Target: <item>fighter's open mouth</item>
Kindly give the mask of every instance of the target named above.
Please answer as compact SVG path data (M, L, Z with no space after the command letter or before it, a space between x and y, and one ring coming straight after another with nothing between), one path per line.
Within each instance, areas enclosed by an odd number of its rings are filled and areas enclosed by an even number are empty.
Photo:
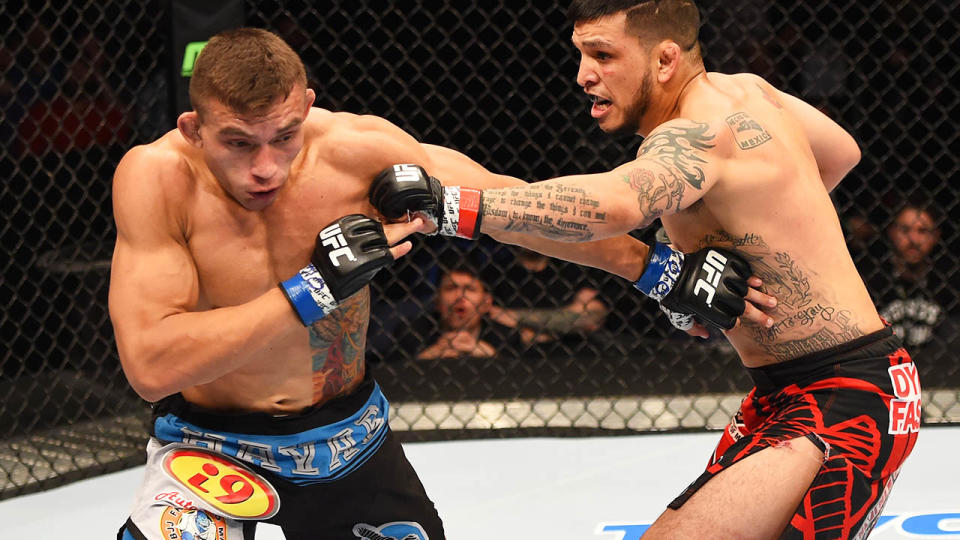
M594 105L602 107L607 107L612 103L611 101L600 97L599 96L591 95L590 98Z

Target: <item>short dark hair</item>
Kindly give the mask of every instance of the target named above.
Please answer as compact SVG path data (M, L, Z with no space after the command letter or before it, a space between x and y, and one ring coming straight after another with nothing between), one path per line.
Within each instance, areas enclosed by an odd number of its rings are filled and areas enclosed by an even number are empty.
M693 0L573 0L567 10L567 21L574 23L590 21L625 11L627 17L626 28L646 42L658 42L664 39L671 39L687 51L699 47L700 13Z
M259 28L239 28L221 32L210 39L197 58L194 71L189 86L189 94L192 107L199 112L208 98L218 100L235 112L255 115L264 114L277 99L286 99L297 84L306 88L307 83L304 65L298 55L277 35Z
M925 197L911 196L904 201L893 215L891 226L895 223L906 210L913 210L919 213L926 213L937 228L940 228L943 218L942 214L933 201Z

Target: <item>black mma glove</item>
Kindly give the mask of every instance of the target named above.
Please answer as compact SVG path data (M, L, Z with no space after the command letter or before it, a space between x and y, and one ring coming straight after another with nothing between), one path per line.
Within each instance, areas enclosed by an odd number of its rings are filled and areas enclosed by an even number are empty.
M351 214L334 221L320 232L309 264L288 280L281 282L280 286L305 325L309 325L325 316L343 301L365 286L380 269L391 264L394 260L381 224L361 214Z
M747 280L751 274L749 264L733 251L721 248L705 248L693 253L685 255L660 242L650 247L650 257L644 272L634 286L643 293L658 301L663 309L671 318L671 323L681 329L688 329L693 323L692 316L710 326L729 330L734 327L737 319L746 309L745 297L748 291ZM683 315L691 316L688 320ZM687 328L681 326L688 324Z
M457 236L462 238L475 239L479 236L481 216L481 190L462 187L443 187L437 179L428 175L422 167L414 164L398 164L381 171L373 181L369 194L369 200L377 210L390 220L396 220L406 216L408 212L419 212L437 227L437 233L447 236Z

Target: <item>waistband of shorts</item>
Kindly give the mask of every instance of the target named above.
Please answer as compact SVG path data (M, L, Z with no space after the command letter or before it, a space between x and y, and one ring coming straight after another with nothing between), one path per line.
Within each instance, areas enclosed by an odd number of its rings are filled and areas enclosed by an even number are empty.
M892 326L886 326L880 330L854 339L836 346L783 362L760 367L747 369L757 389L757 393L762 395L770 393L791 384L800 382L829 371L831 367L846 362L871 357L885 356L902 347L900 338L893 334Z
M336 423L353 415L365 405L375 391L379 393L379 387L372 377L368 374L358 387L350 394L333 399L318 406L312 406L299 413L284 415L278 415L262 412L242 412L234 413L211 410L188 402L178 393L162 399L153 406L153 426L158 418L171 414L191 424L220 431L266 435L290 435L300 433L317 427Z

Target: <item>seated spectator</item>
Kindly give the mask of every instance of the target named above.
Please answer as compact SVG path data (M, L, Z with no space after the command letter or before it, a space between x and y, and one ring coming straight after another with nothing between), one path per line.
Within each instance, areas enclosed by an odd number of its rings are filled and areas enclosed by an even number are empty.
M943 320L947 311L956 308L956 298L951 288L948 276L953 271L939 256L936 249L940 240L939 214L931 205L910 201L902 207L887 230L887 238L892 248L887 257L889 263L873 274L869 282L881 315L893 326L896 333L901 336L908 347L924 345L930 341L936 328Z
M581 286L585 276L585 269L560 261L556 261L534 251L514 246L512 248L514 259L506 268L496 268L500 275L494 288L495 303L490 310L490 320L508 328L516 329L523 344L552 342L564 335L592 332L602 327L609 309L598 297L598 292L595 288Z
M489 312L492 305L492 298L485 285L475 273L463 267L458 267L448 271L441 277L436 295L436 308L440 318L440 335L434 342L418 353L417 359L426 360L445 358L470 357L484 358L496 356L496 348L487 341L482 338L483 321Z

